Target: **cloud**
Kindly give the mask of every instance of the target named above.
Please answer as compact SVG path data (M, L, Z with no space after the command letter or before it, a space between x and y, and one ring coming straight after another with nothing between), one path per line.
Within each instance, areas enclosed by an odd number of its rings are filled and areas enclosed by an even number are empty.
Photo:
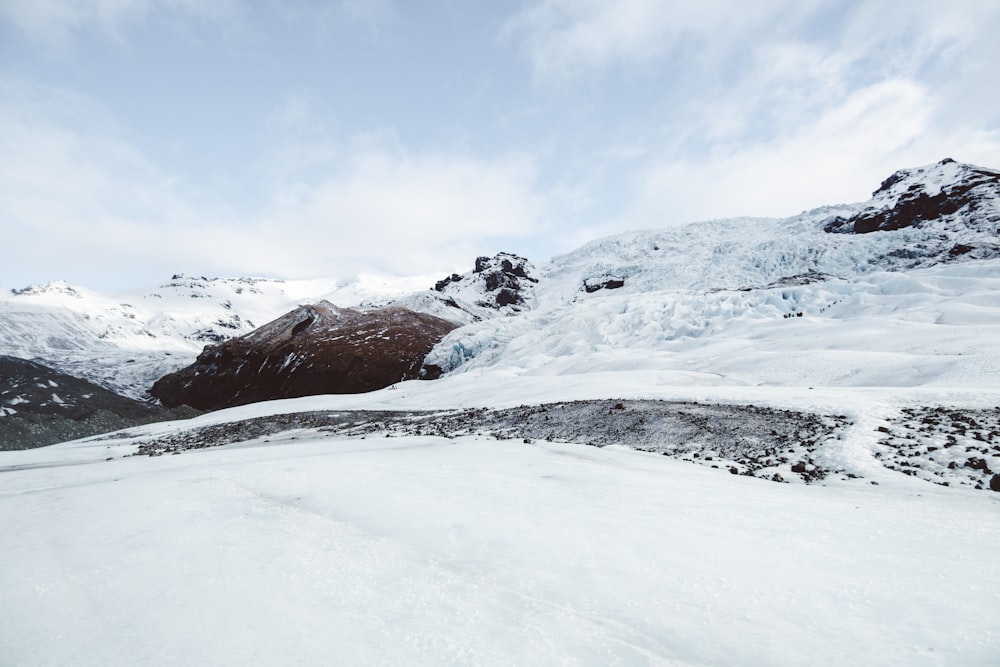
M1000 132L957 127L942 131L931 128L936 112L931 91L915 82L901 79L881 82L856 91L792 134L778 136L768 142L693 158L662 158L650 166L640 178L631 206L614 225L628 227L654 227L706 219L742 216L783 217L826 204L847 203L865 200L881 181L897 169L931 163L949 157L968 162L992 165L1000 155Z
M0 87L0 205L4 278L14 286L63 278L92 288L152 283L177 271L201 275L262 275L284 277L346 276L373 269L400 276L466 269L478 254L497 252L538 229L543 221L543 203L535 189L536 167L530 158L514 155L486 158L443 152L414 154L383 139L361 138L338 147L306 178L297 170L267 173L254 207L201 198L141 154L99 104L59 89L8 85ZM284 109L287 122L302 123L304 111L292 104Z
M54 48L64 48L71 39L74 33L85 30L95 30L113 35L118 34L123 27L137 22L156 12L216 21L226 19L235 14L238 6L234 0L0 0L0 18L9 21L30 38Z
M709 0L697 3L663 2L659 0L621 0L611 3L594 0L540 0L527 6L507 22L502 31L502 37L519 42L529 58L536 75L544 81L562 80L615 66L628 66L669 58L681 59L687 67L694 63L719 65L719 51L741 50L747 40L756 35L779 32L786 26L797 22L810 11L831 3L818 1L760 0L751 4Z
M397 149L367 148L353 151L338 174L314 185L286 184L275 198L276 207L257 224L269 230L284 230L299 241L284 249L285 271L301 266L303 261L313 265L313 274L355 272L368 267L398 274L421 272L433 268L463 268L478 254L501 250L496 244L513 242L541 229L544 208L541 197L535 192L535 166L529 158L514 155L492 160L449 154L411 155Z
M618 210L575 230L575 240L632 228L739 215L790 215L822 204L861 200L895 169L932 162L947 156L988 165L1000 164L1000 89L990 84L1000 50L1000 4L982 0L890 2L794 1L665 3L655 0L623 0L615 4L586 0L536 0L507 22L502 35L522 48L538 85L559 90L586 88L606 97L637 86L661 92L641 100L656 111L642 117L629 107L620 111L643 122L620 122L603 155L634 153L619 169L628 174Z

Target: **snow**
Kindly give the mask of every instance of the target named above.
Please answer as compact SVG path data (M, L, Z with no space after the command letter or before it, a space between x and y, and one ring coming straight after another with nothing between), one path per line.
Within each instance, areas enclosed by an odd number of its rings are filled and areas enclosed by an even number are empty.
M937 194L963 167L948 162L908 171L868 203L816 209L786 220L739 219L613 236L533 267L530 311L475 323L475 310L458 310L468 323L447 336L427 360L451 371L440 380L403 382L368 394L310 397L254 404L41 449L0 453L0 664L330 664L993 665L1000 650L999 493L958 484L979 471L963 461L974 444L983 464L998 470L996 410L1000 403L1000 259L987 258L996 246L995 226L941 224L861 235L823 233L825 221L891 202L914 185ZM351 436L305 427L163 457L134 456L145 439L168 436L192 441L198 428L306 412L446 410L477 407L506 408L591 399L650 399L760 406L842 417L836 432L817 446L815 463L846 472L811 484L779 484L624 448L464 435L450 438L380 432ZM249 279L213 281L180 277L144 297L99 295L60 283L0 298L0 352L55 359L79 369L99 358L131 383L196 355L200 332L234 335L323 296L337 305L405 303L430 311L447 307L430 290L399 296L418 284L368 276L357 281L290 283ZM988 412L993 423L967 428L949 415L950 410ZM983 257L948 257L959 241L983 249ZM583 290L610 275L625 282L618 289Z
M422 437L346 439L299 431L279 439L161 458L117 458L127 446L98 443L65 445L4 457L0 462L35 462L2 474L0 529L9 539L0 556L0 664L329 664L605 664L740 665L990 664L1000 646L1000 573L992 565L999 541L996 498L901 480L874 485L791 486L732 476L650 455L617 449L462 438L454 440ZM73 466L56 463L68 449L81 456Z
M968 384L996 386L1000 363L1000 260L984 260L962 264L945 265L905 272L872 272L846 279L767 289L706 291L629 288L578 295L514 318L469 325L453 332L433 350L427 361L456 373L483 368L504 367L524 374L545 375L639 368L682 373L709 383L742 385L901 386Z

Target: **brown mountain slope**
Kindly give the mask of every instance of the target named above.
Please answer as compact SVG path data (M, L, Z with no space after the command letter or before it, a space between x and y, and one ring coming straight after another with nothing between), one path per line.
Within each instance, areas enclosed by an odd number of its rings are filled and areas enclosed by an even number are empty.
M163 377L149 391L166 406L188 405L205 411L266 400L335 393L360 393L382 388L399 381L418 377L422 361L433 346L457 325L441 318L399 307L389 307L365 311L339 308L327 302L303 306L244 336L207 347L191 366Z

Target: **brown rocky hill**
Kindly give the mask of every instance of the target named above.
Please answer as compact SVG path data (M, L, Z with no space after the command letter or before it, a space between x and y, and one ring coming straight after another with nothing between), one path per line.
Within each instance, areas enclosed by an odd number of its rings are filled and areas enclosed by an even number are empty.
M314 305L300 307L246 335L206 347L193 365L159 379L149 392L167 407L186 405L204 410L211 410L267 400L325 394L366 392L386 387L398 381L417 378L424 358L435 344L458 325L441 318L399 307L387 307L370 310L340 308L324 301Z

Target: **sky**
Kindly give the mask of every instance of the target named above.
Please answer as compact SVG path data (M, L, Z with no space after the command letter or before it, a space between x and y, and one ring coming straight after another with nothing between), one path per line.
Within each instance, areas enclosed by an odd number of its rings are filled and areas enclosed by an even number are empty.
M56 280L107 290L159 284L174 274L295 278L436 274L471 270L475 257L508 250L539 262L611 233L734 216L784 217L825 204L864 201L892 171L949 158L1000 169L1000 3L993 0L781 0L676 2L671 0L425 0L294 0L0 0L0 285L11 288Z

